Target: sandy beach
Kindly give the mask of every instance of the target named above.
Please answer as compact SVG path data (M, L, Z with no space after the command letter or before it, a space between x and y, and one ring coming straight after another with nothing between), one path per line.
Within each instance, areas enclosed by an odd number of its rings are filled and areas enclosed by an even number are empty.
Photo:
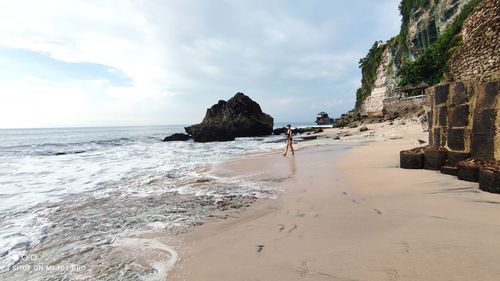
M0 187L0 281L292 281L296 280L369 281L500 281L500 0L214 1L38 1L4 1L0 14L5 24L0 26Z
M497 265L500 249L500 196L479 191L476 183L464 182L438 172L422 170L405 170L398 168L400 150L415 147L417 139L425 139L426 135L416 123L403 130L396 129L401 135L387 140L365 143L324 145L300 149L295 156L282 157L279 153L250 156L223 163L212 168L219 176L248 176L264 178L283 191L277 199L260 200L235 217L208 223L181 237L178 262L168 276L168 280L428 280L498 280L500 269ZM369 125L372 137L383 133L387 136L391 133L379 128L392 126L386 124ZM331 130L325 134L339 133Z

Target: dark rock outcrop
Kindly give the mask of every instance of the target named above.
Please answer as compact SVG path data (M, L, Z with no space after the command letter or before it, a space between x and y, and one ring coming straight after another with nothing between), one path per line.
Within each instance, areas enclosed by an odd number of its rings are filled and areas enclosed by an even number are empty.
M277 128L273 130L273 135L278 135L285 134L287 132L287 128L285 127L281 127L283 128Z
M173 134L164 138L163 140L164 142L173 141L186 141L192 138L191 137L191 136L187 134L180 133L177 133Z
M316 140L317 138L317 136L303 136L301 137L303 141Z
M230 129L224 126L215 124L197 124L199 125L194 125L190 127L185 128L186 132L190 134L195 142L208 142L221 141L219 142L227 141L231 141L235 140L235 136Z
M230 141L235 139L235 137L247 137L269 135L273 132L273 119L270 115L263 113L259 105L247 96L242 93L238 93L226 102L222 100L208 109L204 118L200 124L193 125L185 128L186 132L192 136L195 142L226 141Z
M348 112L350 113L342 114L340 118L336 120L335 124L333 126L338 128L347 127L354 128L363 123L367 120L364 118L358 113Z
M334 123L334 119L329 117L327 113L325 112L321 112L317 114L316 121L315 121L317 125L333 125Z
M292 133L293 135L302 134L315 134L323 132L323 130L322 128L312 127L307 127L305 128L296 128L292 129ZM277 128L273 130L273 135L279 135L284 134L287 132L287 128L285 127L281 127L283 128Z

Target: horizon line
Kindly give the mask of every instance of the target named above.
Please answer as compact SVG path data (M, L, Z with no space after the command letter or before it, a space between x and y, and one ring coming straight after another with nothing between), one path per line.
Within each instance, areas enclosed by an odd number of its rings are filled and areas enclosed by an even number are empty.
M88 125L76 126L59 126L47 127L43 126L39 127L0 127L0 130L18 130L39 129L75 129L82 128L80 129L89 128L115 128L138 127L155 127L174 126L181 127L194 125L192 124L156 124L158 125L112 125L92 126ZM272 124L283 123L314 123L314 121L277 121ZM198 124L200 123L193 123Z

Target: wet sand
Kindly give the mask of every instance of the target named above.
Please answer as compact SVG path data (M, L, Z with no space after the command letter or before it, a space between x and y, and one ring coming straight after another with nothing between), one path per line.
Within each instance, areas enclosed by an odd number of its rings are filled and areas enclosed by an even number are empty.
M167 280L368 280L497 280L500 275L500 196L479 191L477 184L460 181L453 177L431 171L398 169L399 150L414 147L417 138L426 137L421 131L407 131L402 139L358 145L350 148L343 145L330 145L307 148L297 152L295 156L281 157L279 153L253 156L228 162L214 167L214 172L221 176L247 176L264 178L284 192L276 199L260 200L236 217L208 223L182 236L176 267L168 275Z

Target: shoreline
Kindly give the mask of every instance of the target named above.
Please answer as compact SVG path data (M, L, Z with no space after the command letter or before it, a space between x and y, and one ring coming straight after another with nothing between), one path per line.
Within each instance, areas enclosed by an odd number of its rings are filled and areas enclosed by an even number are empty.
M343 154L336 150L337 145L315 146L300 150L294 158L271 154L232 159L212 167L215 173L221 176L252 174L260 177L282 179L272 183L284 190L277 199L258 200L234 217L224 220L210 221L180 237L179 259L173 270L168 273L167 280L396 280L442 280L449 278L456 280L496 280L500 270L494 267L500 251L500 224L497 219L500 214L500 200L497 196L479 191L476 184L460 181L433 171L411 171L398 168L399 150L414 147L416 139L424 134L418 131L405 130L403 138L379 142L371 142L351 148Z

